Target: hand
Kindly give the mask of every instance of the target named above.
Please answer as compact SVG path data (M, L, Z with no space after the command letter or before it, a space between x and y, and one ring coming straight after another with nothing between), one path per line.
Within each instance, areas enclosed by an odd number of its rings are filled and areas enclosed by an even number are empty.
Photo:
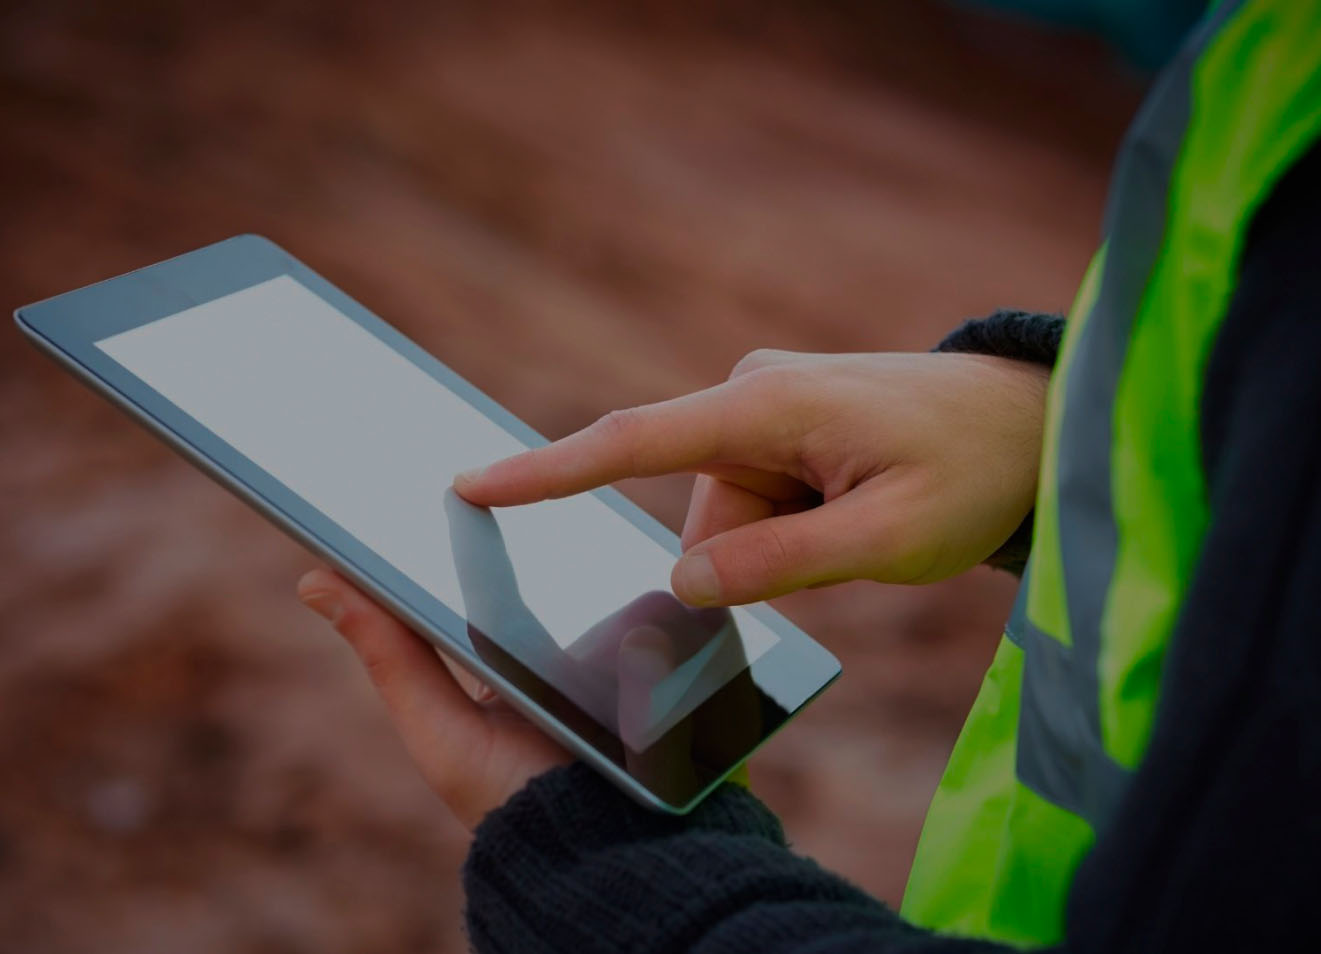
M449 666L429 645L339 576L327 570L314 570L299 580L298 593L304 603L331 622L356 651L383 700L407 748L425 778L464 826L472 831L489 811L499 806L535 776L556 765L571 761L567 752L502 703L484 705L461 688ZM490 699L490 691L483 687L477 690Z
M887 354L819 355L757 350L738 363L727 383L669 401L612 413L567 438L457 476L454 487L477 506L509 506L578 493L625 478L684 472L698 473L682 538L683 552L671 580L676 595L693 606L734 605L773 597L801 588L863 578L900 583L932 582L958 573L983 561L1002 546L1032 508L1041 448L1047 369L1022 362L965 354Z
M313 570L298 582L300 600L333 624L360 656L409 752L428 783L469 831L535 776L572 758L567 752L504 704L483 683L436 651L341 577L327 570ZM588 634L590 663L603 681L619 685L617 729L605 731L624 740L646 737L645 748L623 747L628 771L663 796L682 801L692 789L697 764L720 770L747 752L761 736L757 691L745 667L719 690L702 725L687 717L653 740L653 694L691 654L702 637L691 623L677 623L663 601L680 608L669 595L648 594ZM498 647L470 629L477 650L533 698L545 683L520 679L517 665L501 667ZM697 618L708 627L717 619L705 611ZM746 770L740 769L731 779L746 786Z

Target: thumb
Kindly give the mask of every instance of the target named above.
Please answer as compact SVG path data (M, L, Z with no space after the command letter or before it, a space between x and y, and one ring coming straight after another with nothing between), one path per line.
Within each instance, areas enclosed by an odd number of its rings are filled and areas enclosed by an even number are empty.
M630 631L620 643L618 662L618 722L621 738L637 752L648 746L641 741L653 719L653 690L674 672L676 664L672 642L664 631L653 625L644 625Z
M481 711L449 672L441 657L423 640L337 574L322 569L310 571L298 582L299 599L330 622L355 650L411 752L428 754L450 746L466 744L463 737L481 728Z
M861 577L876 560L881 535L873 507L862 507L858 494L849 494L807 511L763 519L721 533L690 549L676 564L670 581L676 597L692 606L732 606L771 598L816 584Z

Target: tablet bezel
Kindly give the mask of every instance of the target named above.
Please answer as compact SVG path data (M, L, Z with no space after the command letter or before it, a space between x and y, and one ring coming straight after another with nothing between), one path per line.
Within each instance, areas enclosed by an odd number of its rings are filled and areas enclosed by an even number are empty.
M334 565L577 754L606 774L642 804L674 813L686 813L841 673L837 659L776 611L762 603L743 608L779 636L778 642L748 667L754 684L783 707L787 714L740 757L687 798L675 803L630 774L623 760L588 740L579 719L577 729L537 702L479 657L467 635L467 621L261 468L99 349L95 342L283 275L287 274L470 404L525 445L535 447L548 443L545 438L411 340L266 238L243 234L159 263L18 309L14 314L21 329L48 353L305 546ZM676 556L680 553L676 535L612 487L592 492L644 534Z

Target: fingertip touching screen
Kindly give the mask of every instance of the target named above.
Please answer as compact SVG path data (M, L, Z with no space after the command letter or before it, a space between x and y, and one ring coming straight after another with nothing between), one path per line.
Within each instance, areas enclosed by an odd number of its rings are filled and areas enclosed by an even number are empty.
M748 668L780 640L775 630L746 609L694 610L678 602L667 586L675 555L593 493L496 511L471 506L449 488L456 472L524 450L525 444L462 397L290 275L282 275L97 341L96 347L465 620L470 647L483 661L639 777L721 769L724 757L739 757L799 702L780 704L748 680ZM691 755L695 734L706 733L718 751L701 760ZM709 726L692 724L699 711Z

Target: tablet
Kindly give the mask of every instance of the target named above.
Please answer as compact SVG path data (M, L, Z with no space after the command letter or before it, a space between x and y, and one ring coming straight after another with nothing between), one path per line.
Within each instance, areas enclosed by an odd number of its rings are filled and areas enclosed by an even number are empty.
M667 584L679 544L672 533L612 488L520 507L491 510L470 505L449 488L455 473L546 442L544 438L393 328L270 241L247 234L20 309L15 316L23 331L67 368L356 583L514 707L646 806L685 813L839 674L837 659L767 605L697 610L678 602Z

